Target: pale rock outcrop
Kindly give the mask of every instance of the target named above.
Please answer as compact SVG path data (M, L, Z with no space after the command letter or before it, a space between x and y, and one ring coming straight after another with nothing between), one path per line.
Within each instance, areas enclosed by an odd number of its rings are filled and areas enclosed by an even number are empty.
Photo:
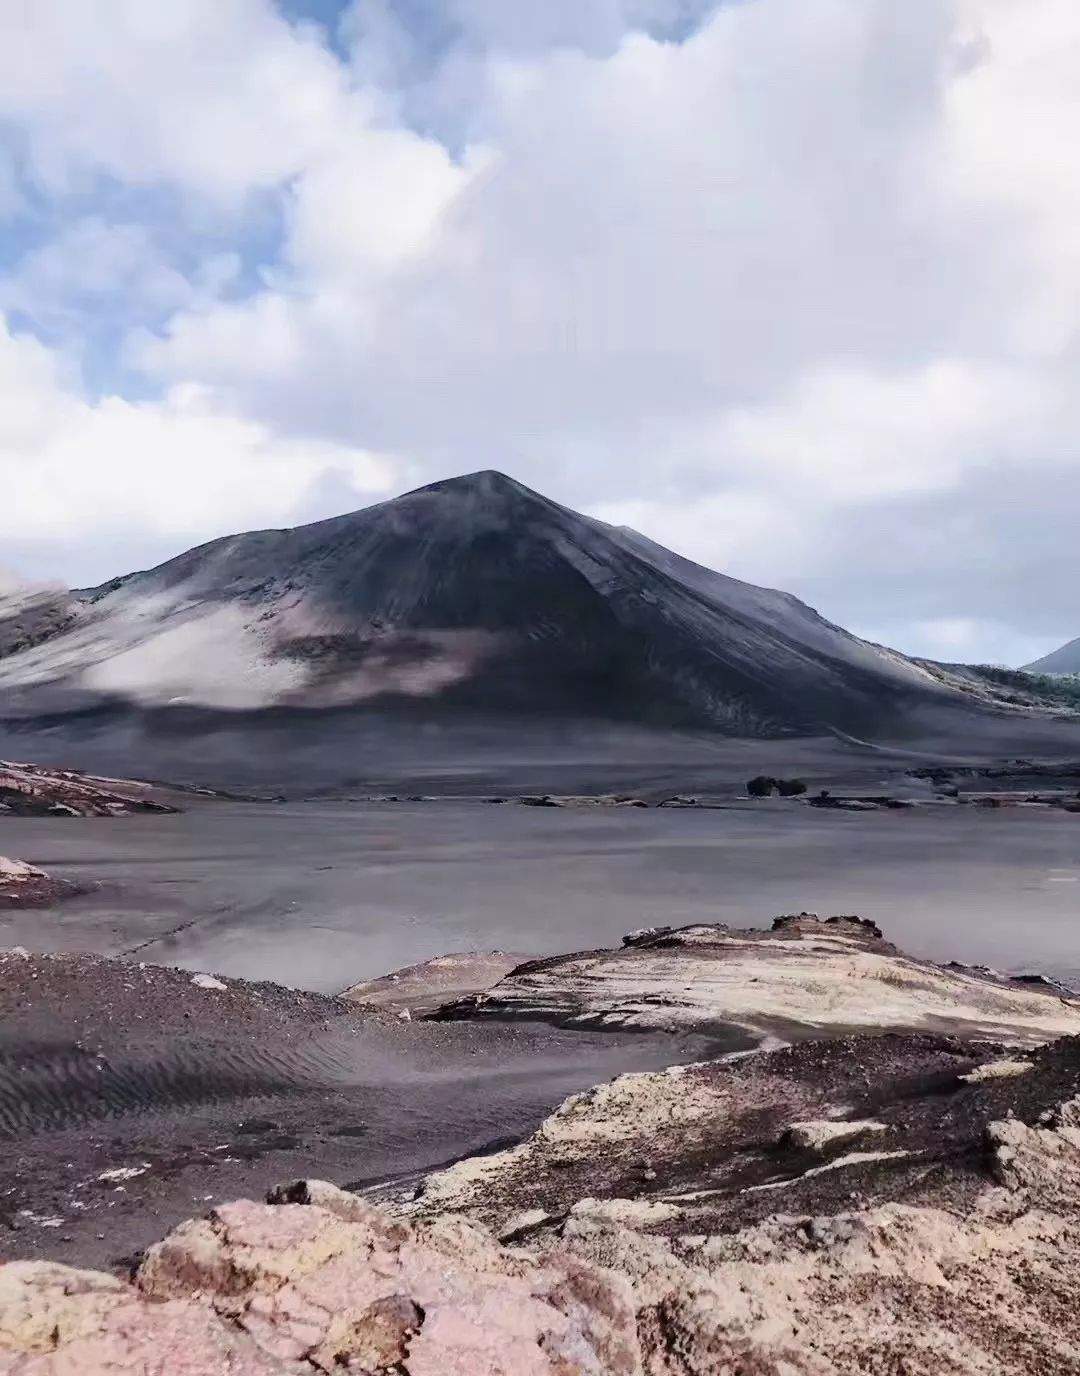
M1033 1065L1030 1061L1008 1058L990 1062L979 1067L962 1077L966 1083L978 1083L985 1080L997 1078L1009 1078L1028 1073L1033 1069Z
M848 1142L860 1137L887 1132L887 1125L871 1120L848 1121L824 1119L793 1123L786 1129L780 1144L813 1152L820 1152L825 1148L841 1142Z
M678 1215L650 1214L645 1200L612 1200L606 1212L593 1200L537 1227L534 1246L560 1249L627 1278L634 1291L644 1371L650 1376L713 1376L717 1373L823 1376L902 1372L908 1376L1069 1376L1080 1370L1080 1332L1074 1317L1075 1278L1080 1268L1080 1098L1045 1111L1034 1125L1012 1116L989 1122L983 1135L985 1166L949 1175L948 1154L936 1164L922 1151L923 1194L937 1203L887 1202L846 1208L847 1193L816 1196L831 1212L784 1211L732 1228L701 1227L693 1214L698 1200L664 1191L653 1199L678 1206ZM1078 1048L1072 1045L1031 1072L1075 1079ZM837 1157L830 1165L838 1177L888 1153L866 1152ZM597 1142L609 1140L611 1121L600 1106ZM980 1089L955 1077L964 1103ZM483 1213L483 1200L475 1195L469 1213ZM904 1176L902 1192L913 1196L912 1176ZM989 1092L1008 1095L1010 1078ZM577 1136L581 1141L583 1108L579 1098Z
M137 812L175 813L180 809L158 799L151 785L138 781L96 777L72 770L65 770L29 763L0 760L0 813L33 816L114 816Z
M0 882L16 884L47 877L46 872L25 862L0 855Z
M987 1180L979 1161L987 1133L1020 1133L1020 1124L1049 1113L1060 1144L1077 1130L1055 1105L1080 1082L1080 1039L1069 1039L1032 1053L1024 1075L977 1074L1001 1062L997 1049L950 1038L919 1036L861 1037L803 1042L779 1050L654 1072L629 1074L566 1099L529 1138L505 1150L473 1157L432 1173L398 1207L409 1216L434 1217L455 1213L481 1221L500 1234L533 1239L550 1234L564 1219L600 1219L690 1234L731 1231L772 1211L845 1210L851 1198L883 1205L899 1198L937 1204L971 1198Z
M731 930L719 924L632 932L621 949L592 951L531 961L518 967L488 991L446 1006L439 1015L445 1018L535 1018L566 1025L660 1029L678 1032L740 1031L749 1037L828 1035L865 1029L945 1031L1026 1045L1080 1033L1080 998L996 975L910 958L884 939L875 925L854 917L819 918L805 914L775 919L772 930Z
M223 1324L208 1306L184 1300L151 1306L135 1289L109 1276L45 1262L12 1263L0 1270L0 1372L14 1376L103 1376L107 1373L129 1373L133 1376L213 1376L227 1371L231 1376L281 1376L282 1366L266 1358L246 1335Z
M465 952L444 954L347 988L338 996L348 1002L364 1006L388 1007L415 1015L436 1010L449 1000L465 997L487 990L529 957L497 950L488 952Z

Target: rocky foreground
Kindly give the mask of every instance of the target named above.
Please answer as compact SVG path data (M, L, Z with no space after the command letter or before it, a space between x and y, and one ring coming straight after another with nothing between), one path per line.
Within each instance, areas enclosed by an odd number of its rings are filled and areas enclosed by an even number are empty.
M1080 1373L1074 1291L1080 1268L1080 1004L1065 991L993 974L914 961L894 950L870 923L797 917L764 934L701 928L632 934L623 950L526 963L454 1008L476 1019L540 1017L623 1027L732 1028L757 1041L786 1029L792 1044L617 1079L569 1098L520 1144L431 1172L417 1185L387 1184L358 1195L312 1180L273 1190L268 1203L229 1203L178 1227L141 1257L130 1276L77 1270L50 1262L14 1262L0 1271L0 1374L229 1373L256 1376L345 1371L392 1376L800 1376Z
M269 1204L238 1201L181 1226L146 1254L131 1281L47 1263L14 1263L0 1272L0 1371L24 1375L103 1372L238 1373L249 1376L343 1371L421 1376L730 1376L854 1373L1075 1373L1080 1367L1074 1298L1080 1247L1080 1044L1074 1039L1017 1059L938 1039L892 1038L876 1049L864 1039L809 1054L771 1053L752 1069L712 1066L666 1076L634 1076L569 1102L508 1162L471 1163L435 1177L406 1211L388 1212L328 1185L310 1181L275 1191ZM502 1241L473 1217L506 1212L512 1190L533 1207L501 1225ZM739 1163L771 1154L772 1179ZM585 1183L599 1192L572 1198Z

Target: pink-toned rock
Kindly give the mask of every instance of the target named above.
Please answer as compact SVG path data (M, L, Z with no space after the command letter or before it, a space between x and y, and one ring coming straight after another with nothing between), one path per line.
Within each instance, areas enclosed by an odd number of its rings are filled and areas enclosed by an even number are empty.
M361 1355L387 1354L383 1366L404 1363L411 1376L557 1375L591 1372L630 1373L636 1370L633 1309L627 1284L566 1257L526 1257L499 1248L487 1233L457 1218L423 1225L403 1224L328 1185L314 1182L295 1192L316 1202L270 1208L244 1201L224 1207L206 1219L185 1224L149 1252L136 1279L143 1294L156 1300L204 1294L219 1315L250 1335L262 1351L284 1362L304 1360L328 1372ZM603 1313L580 1302L581 1291L590 1287L605 1300Z
M284 1368L269 1359L248 1336L225 1325L208 1306L183 1300L151 1306L131 1287L108 1276L50 1263L13 1263L0 1270L0 1374L16 1376L95 1376L99 1373L129 1373L133 1376L200 1376L227 1372L232 1376L280 1376Z
M407 1373L411 1376L640 1376L634 1305L629 1283L571 1255L532 1255L501 1248L487 1233L462 1219L405 1224L328 1185L311 1181L276 1193L278 1198L311 1201L263 1205L244 1200L182 1225L148 1252L131 1286L94 1273L35 1263L7 1267L0 1275L0 1372L24 1376L185 1375L277 1376L301 1372Z

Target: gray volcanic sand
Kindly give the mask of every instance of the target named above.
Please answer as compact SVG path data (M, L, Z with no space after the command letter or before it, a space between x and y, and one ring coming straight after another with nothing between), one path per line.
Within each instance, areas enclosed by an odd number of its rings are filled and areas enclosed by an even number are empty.
M614 944L635 926L717 920L752 926L784 912L858 913L878 920L891 940L912 954L1080 979L1080 815L1044 810L936 807L863 813L826 812L776 800L706 811L609 808L554 809L445 800L423 803L199 803L180 816L107 819L2 819L0 851L41 866L57 877L97 883L97 891L55 907L2 914L0 944L39 950L93 951L328 992L444 952L499 949L544 954Z
M231 1198L260 1195L276 1183L307 1175L355 1185L405 1177L530 1131L567 1095L623 1072L700 1059L746 1043L737 1033L726 1039L558 1031L538 1024L486 1028L399 1020L269 984L219 983L201 989L185 972L86 957L7 956L0 958L0 1260L36 1256L99 1266L118 1266L181 1220Z

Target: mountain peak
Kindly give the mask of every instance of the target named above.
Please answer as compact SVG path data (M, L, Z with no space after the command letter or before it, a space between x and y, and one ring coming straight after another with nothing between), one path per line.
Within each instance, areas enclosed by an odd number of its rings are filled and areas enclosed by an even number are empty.
M253 532L210 543L154 568L72 596L47 619L0 615L0 688L23 695L30 713L43 701L83 707L103 700L145 706L182 703L230 709L400 706L438 710L630 720L752 734L822 729L822 722L863 733L909 698L922 699L936 691L924 671L830 626L794 599L736 582L680 558L642 536L632 536L559 505L499 470L485 469L448 478L363 510L293 529Z
M535 501L546 502L542 495L501 471L493 469L484 469L439 480L421 487L405 495L410 496L420 493L451 493L484 499L513 497L518 498L525 497Z

